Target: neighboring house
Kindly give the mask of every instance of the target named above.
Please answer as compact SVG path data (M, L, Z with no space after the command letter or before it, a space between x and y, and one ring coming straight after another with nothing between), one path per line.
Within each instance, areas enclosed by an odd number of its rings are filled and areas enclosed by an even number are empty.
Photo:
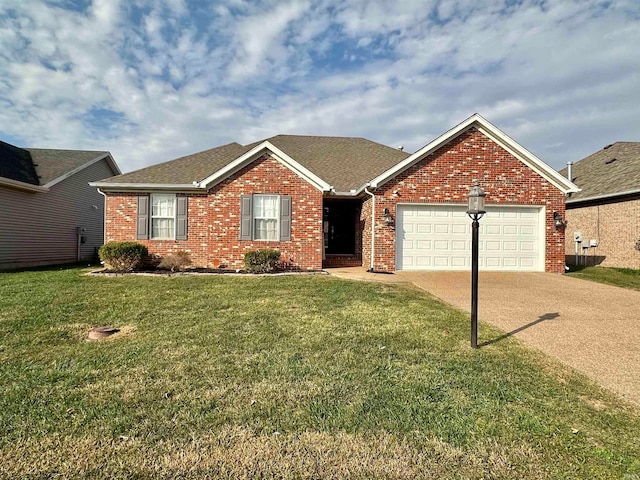
M601 264L602 266L640 269L640 142L617 142L571 165L573 181L581 188L580 192L571 194L567 200L567 221L568 219L566 250L568 263L576 263L575 254L577 249L579 255L577 263L592 264ZM574 233L581 233L582 243L574 242ZM564 176L568 176L568 168L561 171Z
M245 251L267 247L281 250L282 258L295 268L317 270L329 266L365 265L377 271L412 270L462 270L470 268L470 221L465 214L469 189L477 179L487 193L488 213L481 221L481 269L491 270L564 272L564 230L554 226L554 212L564 216L566 193L577 191L577 187L481 117L477 113L411 155L361 138L323 137L280 135L245 146L233 143L94 183L106 196L106 240L137 240L146 244L151 252L162 256L181 249L190 252L194 265L242 268Z
M104 199L89 182L121 173L109 152L20 148L0 141L0 269L9 269L43 265L68 263L95 258L97 248L104 243Z

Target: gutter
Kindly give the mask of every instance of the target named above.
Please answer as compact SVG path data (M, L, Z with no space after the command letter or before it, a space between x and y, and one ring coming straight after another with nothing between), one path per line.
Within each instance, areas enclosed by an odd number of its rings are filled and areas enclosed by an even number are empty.
M50 190L45 186L35 185L7 178L0 178L0 185L27 191L34 192L47 192Z
M106 242L106 223L107 195L99 188L97 188L97 192L103 196L104 197L103 214L103 244L107 243Z
M577 204L579 203L606 199L610 198L614 198L623 196L636 194L640 194L640 190L636 189L637 190L632 190L628 191L615 193L611 194L607 194L577 199L567 199L565 204Z
M89 185L100 189L108 190L112 189L120 191L125 190L135 191L148 190L162 190L177 191L175 190L198 192L206 191L206 188L200 186L200 182L196 182L189 184L143 184L121 183L95 182L90 182Z
M370 185L368 182L364 187L363 191L367 194L371 196L372 200L372 205L371 228L371 252L370 267L369 271L374 273L375 246L375 195L368 190L368 188Z

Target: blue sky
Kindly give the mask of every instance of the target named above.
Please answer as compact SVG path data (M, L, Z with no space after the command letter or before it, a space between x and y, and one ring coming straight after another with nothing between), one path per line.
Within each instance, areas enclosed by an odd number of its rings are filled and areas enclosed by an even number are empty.
M359 136L413 152L476 111L555 168L588 155L614 141L640 141L640 3L636 0L479 1L345 0L292 1L98 0L1 0L0 17L0 139L22 146L110 150L124 172L234 141L248 143L280 133L320 135Z

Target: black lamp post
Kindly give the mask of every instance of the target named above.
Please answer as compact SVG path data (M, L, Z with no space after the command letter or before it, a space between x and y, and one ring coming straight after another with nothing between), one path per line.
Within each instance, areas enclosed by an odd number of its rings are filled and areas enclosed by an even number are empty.
M468 195L468 208L467 213L472 220L472 288L471 311L471 348L478 348L477 341L478 297L478 263L479 241L479 220L486 212L484 209L485 198L486 194L476 180Z

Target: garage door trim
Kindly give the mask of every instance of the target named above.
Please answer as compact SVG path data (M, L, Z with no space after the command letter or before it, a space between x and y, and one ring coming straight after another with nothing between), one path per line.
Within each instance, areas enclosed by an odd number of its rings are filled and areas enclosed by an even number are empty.
M495 210L520 209L524 208L537 209L538 215L537 219L538 229L537 235L538 247L538 251L536 267L534 271L545 272L546 247L546 207L543 205L519 204L488 204L485 208L490 211ZM444 202L397 202L395 206L396 227L399 226L401 210L413 207L434 207L441 208L445 207L466 208L467 204ZM401 247L399 239L400 231L396 229L395 237L395 260L396 270L400 270L402 266L401 251ZM469 225L472 220L469 219Z

